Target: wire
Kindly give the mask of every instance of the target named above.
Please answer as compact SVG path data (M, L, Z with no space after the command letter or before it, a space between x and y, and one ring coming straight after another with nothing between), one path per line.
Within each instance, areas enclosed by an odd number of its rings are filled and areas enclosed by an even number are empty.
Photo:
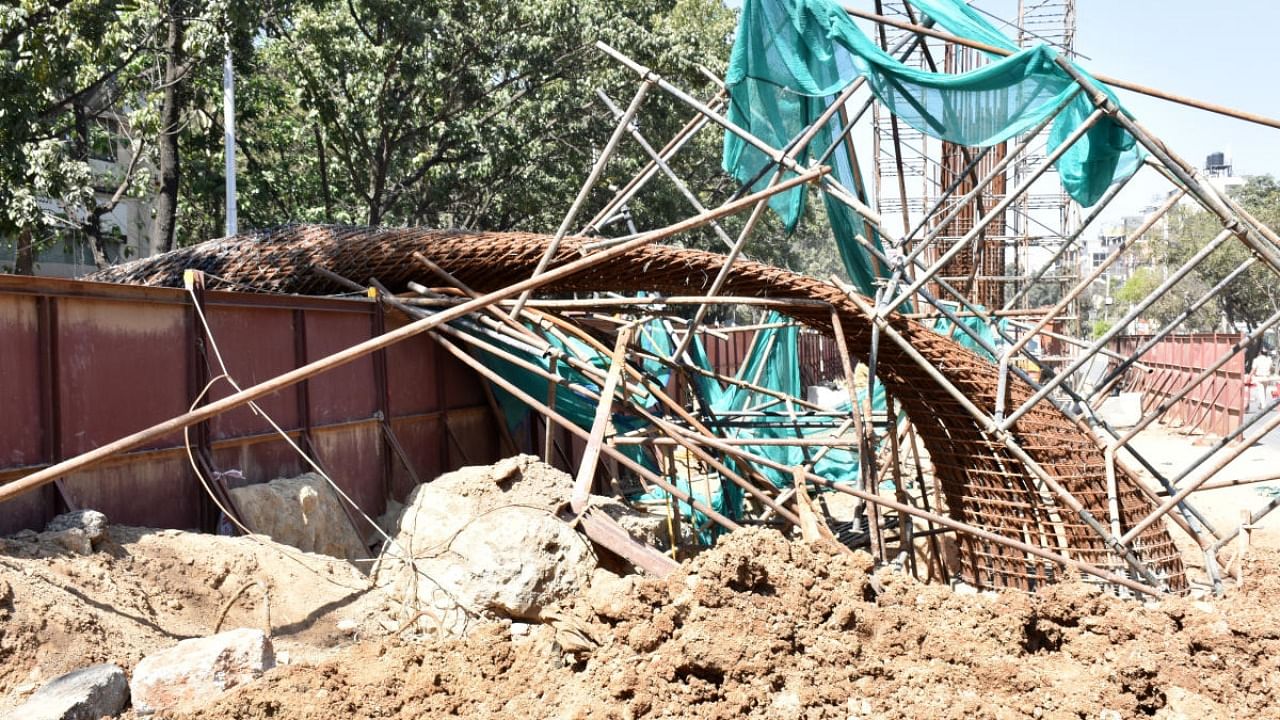
M379 566L384 560L399 561L411 567L415 584L414 591L414 601L418 597L416 583L419 578L426 578L460 610L464 613L464 626L468 616L479 616L478 612L461 601L417 566L416 558L409 553L375 521L365 513L332 479L256 402L250 401L249 407L269 423L273 429L329 486L339 497L350 505L384 540L398 555L388 557L384 549L378 558L345 560L334 558L320 557L320 561L340 563L369 562ZM193 287L187 287L188 293L222 373L210 381L196 398L190 409L194 411L216 382L223 379L237 391L243 390L231 376ZM192 452L188 426L184 431L184 443L190 464L201 484L219 510L240 530L257 542L266 545L221 503L196 463ZM276 550L304 565L301 560L279 546Z

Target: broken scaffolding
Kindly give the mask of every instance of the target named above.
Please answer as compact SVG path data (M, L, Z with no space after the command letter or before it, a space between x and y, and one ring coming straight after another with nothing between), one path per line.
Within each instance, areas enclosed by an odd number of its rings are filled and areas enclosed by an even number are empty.
M420 333L431 333L445 349L533 413L544 432L541 451L578 466L573 505L590 537L652 573L669 572L672 559L634 540L587 502L591 490L667 498L672 521L691 523L696 535L756 522L805 529L814 516L811 490L843 493L864 503L866 524L855 540L883 562L899 559L936 580L956 573L974 586L1034 589L1072 569L1126 592L1155 595L1188 587L1170 529L1184 533L1204 550L1216 582L1217 553L1239 531L1211 526L1191 498L1244 449L1280 424L1277 398L1173 477L1137 451L1132 440L1280 320L1279 311L1127 430L1112 428L1096 411L1109 390L1145 369L1143 356L1255 263L1280 273L1280 239L1149 133L1063 53L1052 60L1070 81L1067 101L1087 100L1088 116L1049 150L1042 135L1068 106L1063 102L1014 139L981 148L943 142L932 186L917 203L901 186L910 170L925 173L928 160L908 161L906 145L938 141L901 129L860 76L823 101L821 112L784 143L772 144L730 119L725 91L703 102L616 49L600 44L600 52L637 75L636 91L624 106L601 96L618 123L554 235L299 227L248 238L229 238L103 272L98 279L175 286L189 269L255 291L321 294L361 290L407 317L402 327L1 487L0 501ZM1052 166L1104 121L1121 129L1146 152L1143 170L1166 179L1172 195L1084 278L1055 270L1080 244L1082 230L1111 204L1127 176L1107 189L1079 222L1031 223ZM714 309L725 306L781 313L767 324L800 324L833 338L849 403L832 409L762 382L760 376L717 372L698 356ZM1101 337L1071 336L1065 322L1088 287L1186 196L1220 221L1223 229ZM751 261L751 242L771 202L810 187L856 218L856 249L874 271L869 286L809 278ZM942 71L978 67L1014 51L938 30L930 17L849 10L881 30L887 52L935 68L929 47L943 47ZM670 162L698 132L724 132L768 160L728 198L699 198L681 180ZM1239 268L1133 351L1117 352L1110 344L1126 325L1227 243L1242 243L1252 254ZM670 226L641 231L629 205L661 177L689 202L690 217ZM686 128L660 146L639 130L648 95L665 92L690 110ZM643 153L649 164L587 220L584 212L610 159L624 147ZM895 173L879 173L877 187L898 182L901 202L873 208L853 145L870 125L876 168L887 151ZM702 226L714 232L728 249L720 256L662 244ZM836 447L855 456L856 473L839 482L815 470ZM1028 307L1026 293L1043 281L1062 286L1052 307ZM553 442L558 427L584 442L580 458ZM938 544L948 536L960 560L949 568ZM710 395L731 390L743 400L726 406ZM719 222L732 215L746 216L733 235ZM1035 338L1069 350L1051 359ZM1085 377L1099 357L1107 366L1101 379ZM780 461L776 447L794 450L800 462ZM1199 107L1257 121L1253 116L1195 102ZM1032 234L1047 258L1031 263ZM1008 247L1016 259L1012 282L1005 274ZM729 487L743 502L732 507L723 501ZM762 364L776 348L759 347Z

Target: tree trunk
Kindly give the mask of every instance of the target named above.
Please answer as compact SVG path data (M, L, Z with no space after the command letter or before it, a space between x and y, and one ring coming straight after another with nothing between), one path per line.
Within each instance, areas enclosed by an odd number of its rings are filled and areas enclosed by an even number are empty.
M377 226L381 221L383 213L383 209L382 205L384 188L385 175L385 171L379 167L374 169L373 184L371 188L367 219L368 226Z
M160 180L156 204L156 215L153 238L154 246L158 252L167 252L174 247L177 207L181 170L179 147L179 133L183 100L184 51L185 21L184 14L187 3L183 0L171 0L168 9L168 31L165 46L164 86L160 120L161 130L158 140L159 148L159 172Z
M319 176L325 211L324 219L326 223L333 223L333 213L332 202L324 140L322 132L318 121L313 126L318 158Z
M103 269L110 265L101 231L101 218L109 210L98 207L96 195L90 200L91 206L86 208L87 213L81 228L91 252L96 269ZM84 106L78 103L73 108L75 131L75 158L87 163L90 157L90 139L91 131L88 116Z
M26 227L20 231L16 246L14 269L14 273L18 275L34 275L36 252L30 229Z

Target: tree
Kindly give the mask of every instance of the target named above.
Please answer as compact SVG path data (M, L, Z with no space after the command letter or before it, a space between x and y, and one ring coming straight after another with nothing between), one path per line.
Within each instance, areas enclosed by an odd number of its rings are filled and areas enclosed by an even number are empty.
M717 92L702 70L723 74L736 17L720 0L591 1L545 0L514 4L488 0L138 0L130 4L68 0L4 17L4 25L26 48L42 26L41 44L60 49L43 55L26 88L19 154L5 160L5 188L19 188L29 200L53 198L60 212L32 211L24 221L0 228L4 237L39 236L53 223L90 244L97 265L113 261L99 221L125 196L145 188L154 195L153 247L199 242L221 232L224 209L220 58L231 47L237 78L237 146L240 219L244 230L297 221L399 224L550 232L557 227L616 122L595 95L598 88L625 107L641 79L594 49L600 38L705 99ZM819 203L812 204L798 233L787 237L770 214L759 225L747 250L751 257L826 276L841 267ZM709 206L723 202L738 185L719 169L722 132L712 127L701 132L671 164L693 193ZM627 209L643 228L683 220L695 210L665 177L658 177ZM637 125L653 145L662 146L694 112L656 88L647 97ZM626 137L588 200L581 223L650 159ZM105 138L120 145L129 159L112 178L90 170L90 155ZM706 227L679 239L692 246L723 249L722 242ZM32 118L36 94L58 110L44 122ZM744 217L723 220L726 231L737 234ZM53 88L47 78L62 75L76 79ZM603 231L624 235L624 222Z
M1267 317L1280 309L1280 289L1275 281L1275 272L1262 261L1255 263L1218 293L1212 305L1228 327L1240 327L1252 331ZM1169 237L1164 259L1169 267L1176 267L1184 263L1223 230L1221 223L1214 215L1202 210L1179 210L1172 215L1169 227ZM1250 256L1250 251L1243 243L1233 238L1229 240L1196 267L1193 277L1178 286L1185 299L1183 306L1223 280ZM1263 223L1273 227L1280 219L1280 186L1272 176L1252 177L1234 193L1236 200ZM1208 329L1217 324L1202 316L1198 321L1189 322L1188 329Z
M93 176L82 145L72 139L86 137L90 124L98 119L120 77L139 59L137 14L117 3L88 0L23 0L0 9L0 193L8 199L0 219L0 237L16 244L14 272L33 273L37 249L57 227L76 227L75 214L54 212L39 201L61 209L80 209L93 203Z

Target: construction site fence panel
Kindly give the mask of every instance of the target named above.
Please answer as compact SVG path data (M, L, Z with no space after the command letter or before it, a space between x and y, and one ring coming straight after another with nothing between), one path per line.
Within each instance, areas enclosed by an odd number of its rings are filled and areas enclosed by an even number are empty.
M185 290L0 275L0 485L187 411L208 385L205 403L226 396L234 389L221 379L215 343L232 377L243 386L260 382L404 324L404 319L367 298L332 298L215 291L199 294L212 337L206 338L192 295ZM480 379L427 336L418 336L264 398L258 405L319 463L368 516L384 513L388 497L404 501L416 477L423 482L463 465L491 463L507 452ZM0 505L0 534L39 528L61 511L89 508L101 510L116 524L215 530L219 512L198 479L181 432ZM301 474L311 468L255 411L243 406L190 430L191 449L229 487ZM512 436L518 450L540 454L565 471L575 470L584 444L562 428L555 429L553 451L547 454L540 416ZM799 340L802 377L812 385L840 374L833 340L806 330ZM745 358L755 331L703 335L717 371L732 376Z
M206 340L190 294L186 291L0 275L0 485L188 410L203 389L221 373L212 344ZM413 485L407 463L422 481L462 465L493 462L499 457L498 430L478 377L424 335L263 398L259 406L313 456L365 513L375 517L384 511L388 496L403 500ZM210 291L202 295L211 334L233 378L243 386L259 382L400 325L404 321L365 298L341 299ZM0 505L0 534L41 527L56 513L70 509L97 508L118 524L213 530L218 514L194 473L181 432ZM263 418L245 406L191 429L192 450L218 472L238 470L245 480L225 480L231 486L299 474L310 469ZM206 401L224 397L233 388L219 380L211 385ZM402 461L383 428L384 417L407 458Z
M1243 337L1242 333L1194 333L1181 335L1172 335L1158 342L1138 360L1150 369L1131 368L1127 374L1127 389L1144 393L1142 403L1144 415L1191 383L1194 378L1224 355L1230 353ZM1247 412L1250 386L1245 364L1245 353L1241 351L1167 411L1162 419L1165 423L1186 433L1199 432L1225 436L1240 426ZM1150 339L1151 335L1121 335L1113 341L1112 349L1123 355L1130 355Z

